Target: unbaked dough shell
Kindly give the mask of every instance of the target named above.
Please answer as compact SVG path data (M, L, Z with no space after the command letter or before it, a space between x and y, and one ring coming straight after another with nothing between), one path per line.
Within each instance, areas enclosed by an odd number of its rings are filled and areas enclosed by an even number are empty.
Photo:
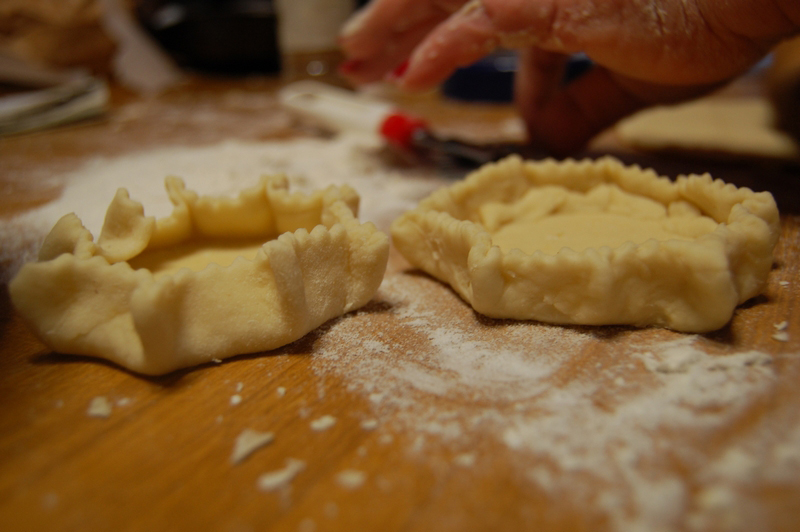
M370 223L360 224L355 217L359 198L350 187L332 187L309 195L289 194L285 177L270 177L235 198L205 198L185 189L182 180L167 177L166 187L175 207L171 216L157 220L144 216L142 205L129 199L127 191L120 188L109 209L97 243L74 214L64 216L47 236L37 262L26 264L9 284L12 303L38 336L56 352L103 357L131 370L146 374L163 374L173 370L236 355L271 350L298 339L330 319L363 306L373 297L381 282L388 258L389 238ZM158 276L146 268L135 269L127 262L146 250L161 249L194 239L264 239L253 261L240 256L225 268L213 263L197 272L186 269Z
M614 126L614 130L624 144L643 151L668 152L672 151L711 154L724 154L728 159L732 156L796 160L800 157L800 148L790 136L775 128L774 110L766 99L752 98L721 98L714 96L676 105L648 108L624 119Z
M391 228L393 243L410 263L449 285L479 313L496 318L528 319L560 324L661 326L688 332L704 332L719 329L730 320L736 306L762 292L773 263L773 250L779 234L779 217L773 196L713 180L709 175L680 176L674 181L637 166L626 167L611 156L594 161L557 161L526 162L514 155L497 163L486 165L455 185L438 190L395 221ZM639 245L629 242L615 248L601 247L578 252L565 248L553 255L537 251L528 255L515 248L506 253L492 243L492 236L480 223L479 207L490 202L514 203L532 187L558 185L582 193L601 183L615 184L625 191L667 204L679 200L688 201L719 224L714 231L695 240L649 240Z

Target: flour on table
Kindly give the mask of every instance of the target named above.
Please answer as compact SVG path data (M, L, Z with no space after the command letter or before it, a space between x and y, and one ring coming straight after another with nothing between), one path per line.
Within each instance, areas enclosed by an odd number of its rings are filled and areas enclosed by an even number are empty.
M800 418L787 407L770 418L747 427L735 441L727 441L720 431L775 394L778 361L795 368L800 357L785 355L773 357L757 352L707 354L702 337L669 333L664 340L636 343L638 331L607 329L610 357L588 358L583 351L595 340L599 329L498 321L484 322L442 285L424 276L389 273L378 293L377 302L391 314L378 331L372 322L384 313L358 312L331 322L315 343L311 366L318 375L341 375L350 392L363 396L371 410L365 430L380 428L375 440L385 446L408 434L424 448L413 459L425 459L424 446L453 446L454 463L465 468L478 461L470 445L487 434L512 452L521 480L576 507L597 510L607 515L610 527L619 530L701 529L724 522L738 522L741 531L761 528L748 496L753 487L797 489L800 472ZM362 197L360 219L373 221L384 231L399 213L415 206L418 200L445 183L425 171L388 169L374 157L374 149L343 136L332 141L308 140L257 143L231 142L198 148L171 147L112 159L98 159L63 177L63 197L0 225L0 262L10 261L13 274L23 254L33 257L41 239L61 215L74 210L94 233L101 227L106 207L117 188L125 187L156 216L171 212L162 189L165 174L178 175L201 194L229 194L255 183L262 173L286 172L294 189L348 183ZM264 492L286 488L306 466L301 460L289 459L283 468L260 475L256 486ZM587 476L613 488L597 494ZM375 485L388 492L390 479L378 477ZM723 441L711 449L704 445L711 436ZM624 345L613 340L618 333L625 338ZM282 398L287 389L279 387L275 393ZM687 477L676 476L676 463Z
M424 447L442 445L457 450L452 463L468 468L478 457L469 447L489 435L512 452L522 479L552 496L606 515L613 530L701 529L722 519L738 519L754 530L759 511L746 512L753 486L798 485L800 469L798 414L786 408L769 421L746 430L742 439L708 449L705 441L749 414L754 405L769 398L776 387L776 357L755 351L709 354L704 337L664 331L665 340L638 340L646 331L603 329L609 333L608 358L585 358L582 351L596 340L596 328L561 327L525 322L495 321L485 324L457 296L430 278L400 273L387 275L376 298L392 315L392 321L382 321L380 337L369 313L357 313L334 322L316 344L312 361L318 374L341 374L351 391L369 399L369 403L387 441L393 432L410 437L409 458L429 456ZM624 342L614 343L614 334L626 336ZM598 495L597 484L607 487ZM795 355L784 355L793 364Z

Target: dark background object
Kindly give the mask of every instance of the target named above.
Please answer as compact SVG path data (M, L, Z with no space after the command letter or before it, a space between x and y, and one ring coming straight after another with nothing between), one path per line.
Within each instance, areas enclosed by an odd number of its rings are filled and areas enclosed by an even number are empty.
M466 67L458 69L444 83L442 87L444 95L454 99L466 101L494 103L508 103L513 101L514 79L518 66L517 52L508 50L496 52ZM575 54L569 60L564 69L563 83L567 84L581 76L593 66L591 60L583 54Z
M500 51L492 54L468 66L456 70L442 85L443 94L456 100L505 103L513 100L513 93L514 77L517 67L517 54L512 51Z
M772 103L775 113L776 126L791 136L795 141L800 142L800 36L782 43L775 49L767 74L767 93Z
M280 71L280 57L277 36L277 19L273 0L141 0L136 11L142 25L181 66L201 71L230 74L275 73Z

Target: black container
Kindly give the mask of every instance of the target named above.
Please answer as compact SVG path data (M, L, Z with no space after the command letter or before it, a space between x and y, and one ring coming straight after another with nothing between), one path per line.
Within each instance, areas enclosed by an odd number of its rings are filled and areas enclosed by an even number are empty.
M142 25L181 66L202 71L230 74L275 73L280 71L280 56L277 35L277 20L273 0L141 0L137 9L137 14Z

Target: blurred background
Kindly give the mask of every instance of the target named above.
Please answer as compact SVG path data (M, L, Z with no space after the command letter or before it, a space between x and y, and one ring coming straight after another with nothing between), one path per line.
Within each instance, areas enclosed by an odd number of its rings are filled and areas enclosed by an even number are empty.
M336 85L346 84L335 72L341 56L335 39L343 22L368 0L1 0L0 5L0 127L0 134L38 129L103 113L108 100L108 82L141 94L157 94L181 83L189 76L240 78L263 75L283 83L310 78ZM775 124L796 139L800 137L800 40L790 41L760 65L759 89L776 109ZM512 51L500 51L473 65L460 69L441 86L441 94L452 100L475 102L510 103L517 56ZM587 57L577 56L567 74L569 78L579 75L591 64Z

